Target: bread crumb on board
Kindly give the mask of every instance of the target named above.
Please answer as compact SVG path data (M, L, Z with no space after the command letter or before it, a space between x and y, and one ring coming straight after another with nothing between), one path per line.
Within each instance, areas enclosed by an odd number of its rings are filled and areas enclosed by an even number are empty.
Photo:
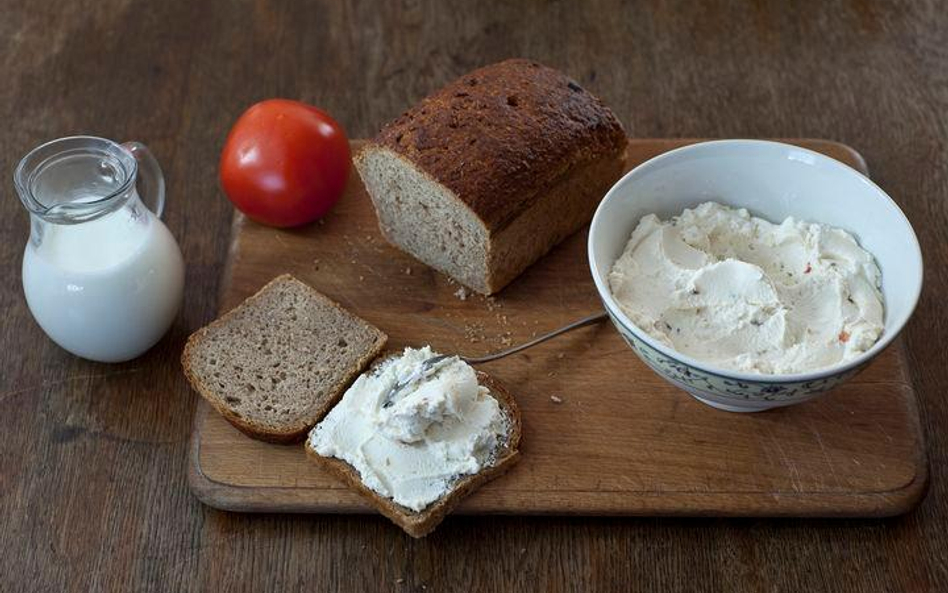
M409 266L408 268L407 266L404 273L407 275L412 275L412 268Z
M465 335L471 343L483 341L487 338L483 324L473 323L465 324Z
M550 398L551 401L556 404L561 404L563 403L563 399L555 395L551 395Z
M452 292L456 298L462 301L466 301L470 300L482 303L486 306L487 310L492 312L503 307L503 301L494 296L487 296L465 286L450 277L445 277L447 283L452 287L458 287ZM498 321L504 325L509 324L509 320L506 315L502 315L498 313L496 316ZM411 267L407 267L404 272L406 275L410 275L414 272Z

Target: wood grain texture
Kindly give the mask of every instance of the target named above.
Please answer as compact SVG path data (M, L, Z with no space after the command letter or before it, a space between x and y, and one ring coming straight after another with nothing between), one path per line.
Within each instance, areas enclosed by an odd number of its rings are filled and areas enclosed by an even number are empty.
M194 591L207 590L496 591L942 591L948 588L948 485L941 474L948 454L948 348L944 294L948 293L948 12L939 0L847 0L790 4L776 0L629 0L474 2L459 0L358 1L188 0L3 0L0 22L0 122L0 168L6 180L0 201L0 407L0 589L15 591ZM853 145L866 157L875 180L896 199L918 231L926 264L925 289L904 341L928 442L932 473L931 490L915 512L889 520L795 520L505 517L455 517L424 541L411 541L379 517L246 515L210 510L192 495L187 485L188 443L196 400L174 362L189 332L216 317L232 212L215 181L216 162L228 128L244 108L263 97L282 96L308 101L329 110L354 137L367 137L430 90L477 66L518 54L563 69L612 107L633 137L828 137ZM81 132L143 141L154 150L168 178L167 223L181 243L188 267L185 307L165 341L137 361L111 367L77 360L50 343L31 319L19 285L20 260L29 220L14 196L9 176L20 156L43 140Z
M731 414L714 411L662 380L637 359L611 326L604 324L485 366L514 392L523 413L525 428L522 460L507 476L491 483L461 503L457 513L504 514L800 516L884 516L907 512L919 499L927 483L927 467L915 396L902 344L896 344L864 372L826 398L808 404L761 414ZM587 267L585 229L566 240L498 295L457 297L459 285L384 242L368 195L354 170L347 191L332 213L318 224L290 231L268 228L236 216L224 285L222 311L230 309L279 274L290 272L388 333L390 347L432 345L437 351L479 356L531 338L602 308ZM196 417L188 479L197 496L211 506L234 511L343 513L372 511L362 498L308 460L300 447L271 445L249 439L202 403ZM627 165L631 168L660 153L687 144L688 140L631 140ZM865 171L861 156L847 147L824 140L796 141Z

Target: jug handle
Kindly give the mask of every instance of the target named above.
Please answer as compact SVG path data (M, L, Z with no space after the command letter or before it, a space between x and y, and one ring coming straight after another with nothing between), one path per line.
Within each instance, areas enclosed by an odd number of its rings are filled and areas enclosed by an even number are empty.
M157 161L151 152L144 144L137 142L126 142L121 145L131 153L138 163L139 171L138 181L142 183L143 191L141 196L143 201L150 200L154 203L151 209L158 218L162 216L165 204L165 183L162 171Z

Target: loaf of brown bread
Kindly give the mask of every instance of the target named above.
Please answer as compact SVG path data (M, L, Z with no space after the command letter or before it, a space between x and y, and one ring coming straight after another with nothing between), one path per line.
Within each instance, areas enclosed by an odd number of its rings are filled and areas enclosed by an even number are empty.
M393 244L478 292L489 294L499 291L551 248L587 223L604 194L623 172L627 137L618 119L601 101L562 73L529 60L512 59L471 72L434 93L390 123L355 156L355 163L376 208L382 233Z

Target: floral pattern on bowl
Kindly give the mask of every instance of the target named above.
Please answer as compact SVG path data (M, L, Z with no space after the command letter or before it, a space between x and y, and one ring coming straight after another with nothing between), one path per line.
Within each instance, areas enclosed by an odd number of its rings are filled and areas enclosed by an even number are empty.
M751 412L796 404L813 398L843 383L864 368L865 364L836 374L811 380L791 381L778 381L767 380L764 374L760 381L739 380L703 370L668 356L647 344L621 322L607 307L611 321L626 342L643 362L662 377L708 405L728 411Z

